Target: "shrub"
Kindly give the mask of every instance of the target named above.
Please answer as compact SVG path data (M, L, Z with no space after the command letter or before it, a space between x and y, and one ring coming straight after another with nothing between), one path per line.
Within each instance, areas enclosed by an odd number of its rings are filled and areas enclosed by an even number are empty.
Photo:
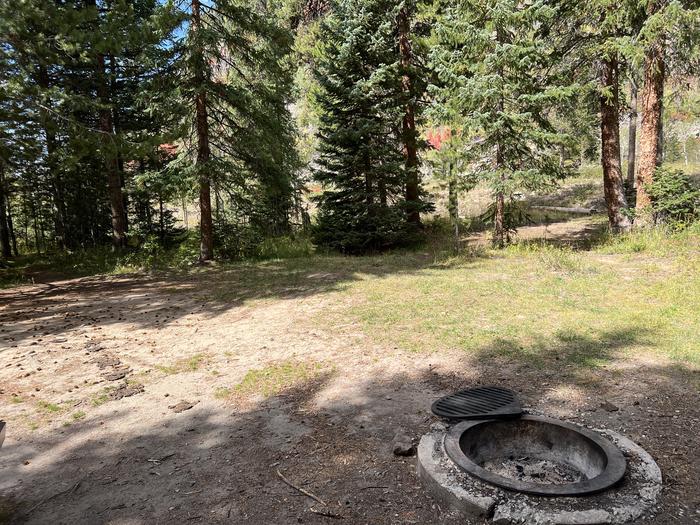
M647 188L652 201L652 208L655 222L659 224L665 224L675 230L681 230L700 217L700 190L693 183L689 176L680 170L671 170L660 168L656 172L654 180Z

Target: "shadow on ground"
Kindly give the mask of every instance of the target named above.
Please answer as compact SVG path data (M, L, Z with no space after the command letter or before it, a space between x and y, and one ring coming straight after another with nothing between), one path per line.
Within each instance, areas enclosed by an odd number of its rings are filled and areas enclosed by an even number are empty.
M177 415L165 409L169 400L152 398L151 403L162 405L161 417L147 420L130 410L133 397L109 404L111 411L38 439L9 444L1 451L2 492L6 505L13 505L12 523L129 523L327 523L342 518L345 524L436 523L465 523L447 515L424 494L415 475L412 459L392 455L392 436L402 431L417 439L435 420L428 408L436 397L459 388L496 383L516 389L529 409L594 427L608 427L631 437L656 457L666 480L661 511L650 523L693 523L700 496L698 485L700 467L694 459L700 433L700 407L697 375L669 366L637 364L627 370L606 368L618 351L643 339L644 334L631 330L564 339L555 351L538 345L515 348L509 340L497 340L470 356L449 360L437 355L423 357L401 354L390 358L404 370L390 373L383 363L357 370L359 363L339 363L337 370L286 389L276 396L236 402L206 401ZM278 471L296 486L320 498L325 505L282 482ZM592 370L586 354L593 351L597 366L589 376L581 373ZM615 410L600 408L604 401L615 405ZM553 365L564 355L566 366ZM335 381L345 381L343 388L333 388Z
M295 299L342 290L355 280L388 275L416 273L429 268L442 268L436 261L437 253L425 251L400 253L371 257L316 257L214 267L187 275L170 274L157 277L139 275L118 277L98 276L0 290L0 342L7 347L24 343L45 344L68 331L87 326L103 326L119 323L132 327L162 328L186 315L194 313L213 317L252 301L274 299Z

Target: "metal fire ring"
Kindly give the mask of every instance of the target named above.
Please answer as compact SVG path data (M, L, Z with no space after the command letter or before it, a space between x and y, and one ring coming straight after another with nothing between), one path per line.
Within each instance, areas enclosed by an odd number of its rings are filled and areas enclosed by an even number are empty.
M525 415L519 419L506 421L497 419L470 421L461 422L450 429L446 435L444 443L446 453L461 469L474 476L493 485L510 490L528 494L548 496L581 496L600 492L619 482L625 474L627 464L623 453L609 441L596 433L578 426L559 420L539 416ZM508 424L517 424L521 421L531 421L556 426L578 434L583 441L587 441L604 454L606 461L605 467L601 473L590 479L578 482L550 485L512 479L494 473L485 469L473 461L462 449L460 442L464 433L479 426L496 423L501 425Z

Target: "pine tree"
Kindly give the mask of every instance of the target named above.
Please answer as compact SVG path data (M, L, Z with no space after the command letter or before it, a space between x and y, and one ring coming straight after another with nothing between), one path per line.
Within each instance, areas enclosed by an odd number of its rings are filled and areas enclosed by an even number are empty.
M192 0L184 15L189 24L186 40L177 43L178 84L174 87L171 103L176 102L184 120L182 139L184 147L175 168L198 181L199 188L201 245L200 260L207 261L213 257L215 235L211 193L213 188L218 196L220 189L227 194L234 216L245 216L259 224L270 223L277 232L287 227L292 193L292 182L298 162L294 148L294 132L291 117L286 106L290 96L291 78L289 68L284 59L290 51L291 37L290 32L279 25L274 13L249 3L226 0L207 2Z
M580 89L559 66L563 38L568 38L570 28L561 6L555 3L540 1L524 3L513 0L490 0L484 3L467 0L447 8L435 27L436 46L432 50L431 57L440 82L433 90L438 106L436 112L448 124L458 123L463 130L470 130L473 139L465 153L472 161L474 172L491 186L495 197L494 216L494 244L500 248L506 242L510 225L506 224L506 202L517 189L539 189L566 175L567 171L560 162L559 148L570 143L572 139L553 125L552 117L557 107L573 97Z
M592 9L584 15L598 21L596 39L591 39L594 43L589 50L592 58L598 58L599 77L598 88L600 103L601 160L603 173L604 193L610 228L616 232L628 231L631 227L631 221L629 216L621 161L619 119L620 121L620 80L621 74L620 55L620 42L630 35L629 15L631 10L612 6L606 0L602 0L599 4L591 4Z
M414 71L409 46L407 25L410 19L405 6L388 0L342 0L334 5L322 29L318 62L315 71L320 86L317 101L320 108L319 157L314 176L324 187L320 196L316 239L323 245L349 253L356 253L387 248L411 240L412 231L407 222L415 225L419 220L419 213L427 208L418 194L418 140L415 122L415 85L412 81Z
M7 50L18 70L11 97L33 108L34 142L40 146L35 159L40 168L22 178L21 187L34 194L30 204L22 204L30 213L49 216L49 220L33 221L32 227L42 227L34 238L44 239L47 248L73 249L101 243L111 234L114 246L125 247L128 211L125 190L129 185L129 176L124 167L148 154L159 143L152 119L143 116L145 107L139 100L148 79L156 70L149 58L160 53L163 31L154 22L168 20L164 13L172 10L154 0L124 1L86 1L56 2L48 0L31 0L14 9L4 4L0 7L1 31L7 40ZM41 191L42 198L38 200L36 191Z
M666 0L649 0L640 4L644 9L645 19L635 39L638 51L643 51L643 84L641 92L641 115L639 159L636 180L636 196L635 227L642 227L650 225L652 221L651 204L648 188L653 183L655 172L663 160L663 109L664 87L667 78L674 70L687 71L697 65L698 36L700 32L700 19L698 15L697 4L691 0L682 2Z

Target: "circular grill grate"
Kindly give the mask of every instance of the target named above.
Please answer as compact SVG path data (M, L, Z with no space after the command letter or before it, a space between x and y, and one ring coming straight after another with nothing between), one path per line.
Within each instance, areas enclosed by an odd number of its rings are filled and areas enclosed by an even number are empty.
M476 419L516 417L522 415L522 409L514 391L499 387L479 387L471 389L463 390L439 399L433 403L432 408L433 413L441 417L451 419Z

